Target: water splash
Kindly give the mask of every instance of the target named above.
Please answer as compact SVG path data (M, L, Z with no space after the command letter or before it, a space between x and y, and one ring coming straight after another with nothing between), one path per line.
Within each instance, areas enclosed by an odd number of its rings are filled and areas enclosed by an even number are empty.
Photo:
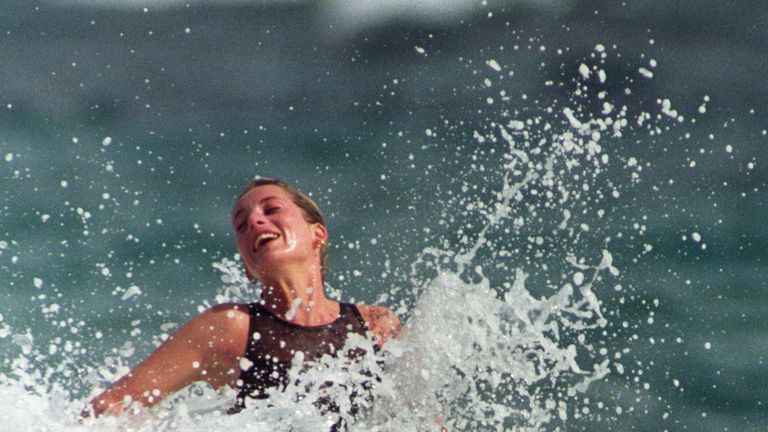
M590 90L585 81L597 78L597 88L607 80L599 68L582 64L576 72L582 77L574 83L574 100L548 106L538 112L515 118L503 113L484 130L474 132L475 157L455 196L446 199L440 222L457 235L427 247L411 266L409 291L391 294L406 323L402 336L386 345L387 356L370 353L357 362L326 358L307 370L298 358L289 389L265 402L255 402L243 413L233 417L224 414L234 398L230 391L215 392L204 386L192 386L155 408L134 416L77 422L77 414L89 398L77 392L82 388L100 388L126 372L133 347L128 343L115 356L89 361L68 339L43 352L30 333L19 334L3 323L1 339L10 340L18 355L3 357L13 374L0 376L1 401L8 406L33 407L33 415L0 418L14 430L133 430L137 431L200 430L249 427L253 430L320 430L341 419L350 422L352 430L433 430L436 416L452 430L538 430L565 423L584 409L580 395L610 372L608 354L590 343L608 323L598 296L606 278L620 274L598 226L608 200L620 198L620 188L602 177L612 162L608 146L632 124L647 126L654 118L645 112L631 117L628 108L607 100L603 90L596 90L602 108L596 112L582 104ZM222 286L212 303L201 303L199 310L227 301L250 301L258 296L258 288L246 283L236 256L213 264L222 274ZM374 403L360 398L361 415L349 416L351 393L370 393ZM333 399L341 408L339 414L325 414L313 403L320 399ZM58 366L40 366L37 360L59 354ZM488 60L490 74L505 72L498 62ZM353 338L347 349L367 344ZM139 294L138 288L123 295L124 300ZM663 103L661 109L668 117L671 104Z

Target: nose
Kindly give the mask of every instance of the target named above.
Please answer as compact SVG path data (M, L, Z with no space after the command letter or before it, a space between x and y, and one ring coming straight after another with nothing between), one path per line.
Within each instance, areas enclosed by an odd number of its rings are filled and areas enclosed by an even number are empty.
M256 211L252 211L248 218L248 224L251 229L257 228L265 224L266 220L265 216L262 212Z

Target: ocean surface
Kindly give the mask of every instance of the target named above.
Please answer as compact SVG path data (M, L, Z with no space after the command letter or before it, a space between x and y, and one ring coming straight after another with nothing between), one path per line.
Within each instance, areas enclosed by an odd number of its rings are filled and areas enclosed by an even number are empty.
M318 430L323 422L307 403L297 408L289 394L239 416L222 416L231 397L199 386L143 415L81 424L77 416L87 400L151 352L163 338L195 314L221 301L251 301L259 289L243 282L230 225L230 208L245 183L256 176L281 178L314 197L325 212L331 237L328 294L345 301L384 304L399 314L408 331L392 346L374 404L351 430L430 430L432 413L439 413L450 430L593 431L756 431L768 429L768 314L768 80L768 10L762 2L683 1L267 1L4 1L0 7L0 431L164 430ZM310 374L304 380L324 383L331 377Z

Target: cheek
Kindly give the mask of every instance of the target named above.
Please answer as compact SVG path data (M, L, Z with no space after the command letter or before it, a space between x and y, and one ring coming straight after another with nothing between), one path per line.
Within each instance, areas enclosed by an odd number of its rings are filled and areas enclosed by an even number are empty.
M292 250L296 248L298 243L298 238L295 233L291 232L288 232L286 236L286 242L289 250Z
M309 226L308 226L302 215L295 215L286 225L291 228L285 230L285 241L288 246L288 248L292 250L301 247L305 243L312 243L312 234Z
M238 237L236 240L236 245L238 249L241 253L242 256L244 252L249 250L248 245L249 244L248 240L242 237Z

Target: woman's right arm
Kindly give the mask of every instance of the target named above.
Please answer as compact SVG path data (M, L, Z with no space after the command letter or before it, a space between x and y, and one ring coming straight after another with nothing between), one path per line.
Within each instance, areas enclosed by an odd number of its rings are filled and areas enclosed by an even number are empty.
M197 316L185 324L159 346L150 356L92 400L82 413L81 417L98 416L105 414L121 414L128 402L136 402L147 407L158 403L165 397L197 381L206 381L216 388L226 385L234 386L239 374L239 361L245 351L248 335L249 316L243 305L226 304L214 307Z

